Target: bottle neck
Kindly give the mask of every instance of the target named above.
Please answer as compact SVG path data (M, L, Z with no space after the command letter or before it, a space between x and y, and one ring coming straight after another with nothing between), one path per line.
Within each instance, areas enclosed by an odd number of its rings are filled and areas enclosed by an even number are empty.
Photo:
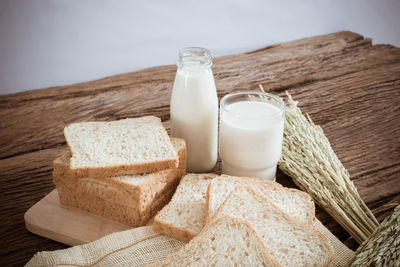
M198 70L207 69L211 68L212 64L212 59L210 51L206 49L198 47L190 47L180 50L179 52L177 65L180 70L184 69L193 70Z

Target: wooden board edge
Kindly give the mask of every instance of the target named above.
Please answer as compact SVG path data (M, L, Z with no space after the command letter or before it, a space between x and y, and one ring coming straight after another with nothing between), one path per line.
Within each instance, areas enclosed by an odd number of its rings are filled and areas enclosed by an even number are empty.
M58 234L60 233L56 233L45 228L38 227L26 221L25 222L25 228L30 232L36 235L55 241L71 246L81 245L86 243L84 243L79 240L63 235Z
M25 226L28 231L34 234L71 246L79 245L94 241L112 233L131 229L131 227L109 219L92 214L88 212L71 207L67 207L60 204L58 197L58 193L56 189L54 189L25 212L24 216ZM77 216L78 220L70 221L70 224L81 226L78 231L71 230L71 227L61 228L56 232L58 225L63 223L64 219L51 216L56 211L61 212L66 217L71 217ZM84 232L84 227L90 225L95 231L83 238ZM88 220L94 222L93 224L85 224ZM47 221L43 222L43 219L49 216ZM38 214L43 214L43 216L38 216ZM84 219L79 220L79 216ZM82 234L82 238L79 238L80 234ZM65 219L70 220L70 218Z
M33 214L37 211L38 207L41 203L42 202L52 194L58 194L56 189L54 189L48 194L43 198L36 203L30 208L25 212L24 216L25 228L30 232L37 235L71 246L80 245L86 243L77 239L69 237L61 233L57 233L44 227L37 226L36 224L30 222L35 218L31 215Z

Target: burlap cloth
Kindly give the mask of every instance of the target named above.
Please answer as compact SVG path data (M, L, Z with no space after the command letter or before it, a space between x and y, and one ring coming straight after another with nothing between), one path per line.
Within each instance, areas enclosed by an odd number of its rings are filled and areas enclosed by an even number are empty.
M82 245L60 250L48 252L48 251L38 253L28 262L26 266L144 266L162 260L169 255L175 252L185 244L185 243L157 233L152 230L151 225L115 233L104 237L96 241ZM328 238L335 252L333 260L329 266L344 266L354 253L341 242L326 228L317 219L316 227L320 232Z

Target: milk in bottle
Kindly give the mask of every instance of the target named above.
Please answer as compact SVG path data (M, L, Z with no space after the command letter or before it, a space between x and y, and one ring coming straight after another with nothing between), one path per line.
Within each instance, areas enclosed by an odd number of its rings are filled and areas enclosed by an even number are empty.
M215 165L217 158L218 128L218 99L213 74L211 69L212 61L210 52L203 48L191 47L183 49L179 52L178 67L171 97L170 107L171 119L171 132L173 136L185 139L187 147L187 170L190 172L206 172L212 169Z

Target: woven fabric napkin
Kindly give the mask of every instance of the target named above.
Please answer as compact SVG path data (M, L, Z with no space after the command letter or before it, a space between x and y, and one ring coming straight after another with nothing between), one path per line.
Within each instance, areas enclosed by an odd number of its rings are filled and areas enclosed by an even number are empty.
M46 252L39 252L28 262L26 266L145 266L149 264L163 260L169 255L180 249L185 243L157 233L152 230L151 226L145 226L112 234L90 243L61 250ZM317 220L316 227L320 232L328 238L335 252L335 255L329 267L344 266L352 256L354 252L348 248Z

